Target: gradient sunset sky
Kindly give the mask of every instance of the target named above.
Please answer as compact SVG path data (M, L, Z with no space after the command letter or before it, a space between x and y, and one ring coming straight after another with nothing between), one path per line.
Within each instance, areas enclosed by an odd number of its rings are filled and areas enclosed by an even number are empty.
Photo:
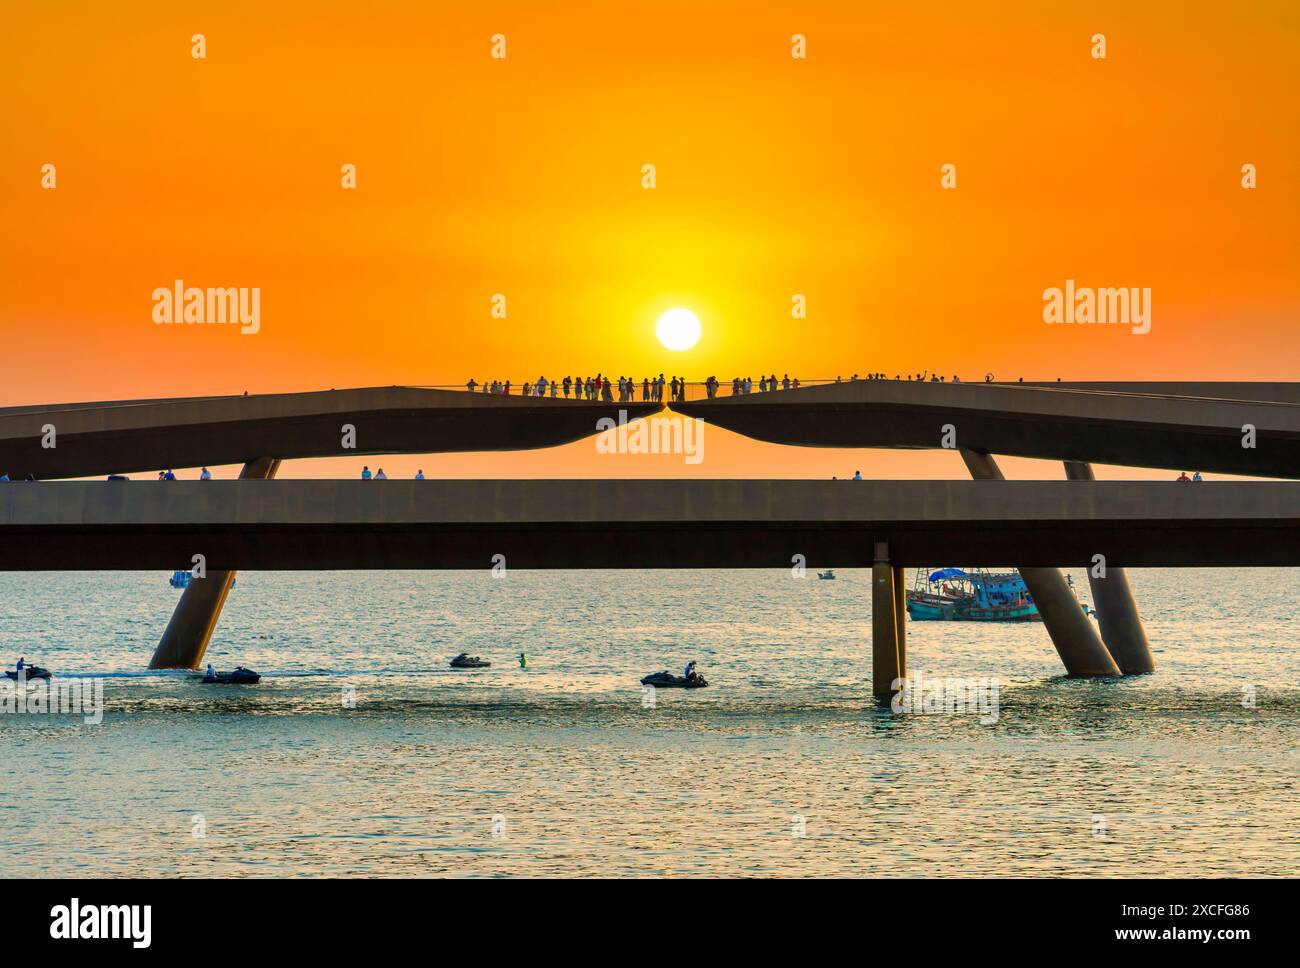
M796 375L806 380L876 370L1035 379L1295 379L1300 355L1300 3L1044 3L556 3L11 3L0 36L0 405L392 384L428 385L580 374ZM758 444L709 428L706 461L598 456L590 441L538 453L377 459L392 476L569 476L966 476L957 456L803 450ZM1063 283L1152 289L1152 332L1044 324L1043 290ZM151 292L179 278L194 286L261 287L262 330L153 324ZM700 314L704 336L694 350L671 354L654 339L658 314L680 304ZM296 462L286 475L350 475L358 461ZM807 295L808 319L791 319L792 294ZM493 293L506 294L508 318L489 317ZM941 189L942 165L956 165L957 189ZM340 167L356 165L357 189L342 189ZM807 59L791 57L792 34L807 36ZM1242 188L1242 165L1257 166L1258 188ZM642 189L642 164L656 165L657 188ZM44 164L57 166L57 189L41 188ZM194 33L206 35L206 59L190 56ZM1095 33L1106 35L1107 59L1090 56ZM507 58L489 56L496 33L506 36ZM1018 476L1062 476L1048 465Z

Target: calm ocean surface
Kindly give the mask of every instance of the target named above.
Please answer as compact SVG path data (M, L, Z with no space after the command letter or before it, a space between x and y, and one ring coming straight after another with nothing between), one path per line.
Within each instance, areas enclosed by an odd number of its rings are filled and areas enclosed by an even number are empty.
M909 624L909 668L929 676L999 677L1000 720L987 726L974 715L895 715L869 701L869 572L839 571L839 581L795 580L787 571L541 572L397 572L241 573L207 657L220 669L245 664L268 676L258 687L203 687L190 673L142 671L179 595L163 573L0 573L0 661L21 655L64 676L106 675L101 726L70 716L0 714L7 767L0 800L0 876L851 875L1294 876L1300 856L1300 571L1186 569L1130 572L1160 671L1128 681L1067 681L1042 625ZM644 708L639 677L696 658L712 688L657 692L655 708ZM446 661L464 649L494 662L488 670L452 671Z

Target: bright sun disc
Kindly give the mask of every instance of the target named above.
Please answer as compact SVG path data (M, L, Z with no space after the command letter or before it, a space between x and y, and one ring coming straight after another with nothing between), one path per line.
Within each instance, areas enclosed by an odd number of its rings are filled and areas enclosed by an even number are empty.
M701 323L698 317L688 309L674 308L663 313L657 323L657 336L662 345L669 350L680 351L689 349L697 343L701 335Z

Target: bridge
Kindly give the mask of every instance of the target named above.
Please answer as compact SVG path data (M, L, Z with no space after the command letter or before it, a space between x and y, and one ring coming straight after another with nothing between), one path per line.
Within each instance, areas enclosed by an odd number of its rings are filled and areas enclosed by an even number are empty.
M1300 478L1300 384L987 384L860 380L673 404L673 410L757 439L774 443L837 448L959 448L987 454L1265 477Z
M598 419L617 416L621 407L634 419L659 411L662 404L621 404L474 393L453 390L395 386L296 393L61 404L0 409L0 471L15 479L71 478L177 468L249 463L262 458L287 459L415 453L521 450L555 446L593 435ZM53 428L55 446L46 446L47 427Z
M975 566L996 566L1013 559L1027 566L1091 566L1094 554L1104 553L1110 566L1300 566L1300 486L1279 482L1228 482L1202 487L1156 482L829 481L727 480L514 480L380 481L335 480L127 482L61 482L0 488L0 558L10 570L170 570L190 567L193 554L203 554L208 568L276 570L345 569L489 569L496 554L520 569L693 568L790 568L800 555L809 567L871 567L875 541L887 541L894 566L920 567L951 559Z
M906 668L902 567L946 561L1017 565L1069 674L1101 676L1150 672L1155 666L1124 566L1300 564L1300 484L1249 482L1204 484L1094 482L1090 462L1287 478L1300 477L1300 385L1230 383L959 383L859 380L712 398L696 385L671 409L761 440L821 447L949 448L959 452L976 481L825 482L821 481L271 481L284 458L541 448L592 436L601 420L652 416L663 404L528 397L411 387L17 407L0 410L0 469L34 480L243 462L241 481L14 484L0 488L0 553L7 568L187 568L198 554L208 570L186 590L150 664L154 667L198 667L238 568L486 568L501 554L511 568L790 567L799 555L809 566L872 567L873 690L883 696ZM1004 482L993 454L1062 460L1068 482ZM1082 613L1058 568L1062 564L1088 567L1101 630Z

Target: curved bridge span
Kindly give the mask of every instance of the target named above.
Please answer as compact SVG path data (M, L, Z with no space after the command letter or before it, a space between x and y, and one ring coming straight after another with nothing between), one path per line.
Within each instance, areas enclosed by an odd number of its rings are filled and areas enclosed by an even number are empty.
M556 446L594 435L600 418L618 418L620 408L633 420L660 411L661 403L619 404L397 386L248 396L179 398L21 407L0 410L0 470L19 480L29 474L39 479L84 477L155 470L246 463L259 460L414 453L521 450ZM46 426L55 428L57 447L41 446ZM344 425L354 428L355 447L344 447Z
M759 440L790 445L843 448L962 449L1000 455L1281 478L1300 478L1300 384L1038 384L942 383L883 380L859 380L672 404L673 410Z

